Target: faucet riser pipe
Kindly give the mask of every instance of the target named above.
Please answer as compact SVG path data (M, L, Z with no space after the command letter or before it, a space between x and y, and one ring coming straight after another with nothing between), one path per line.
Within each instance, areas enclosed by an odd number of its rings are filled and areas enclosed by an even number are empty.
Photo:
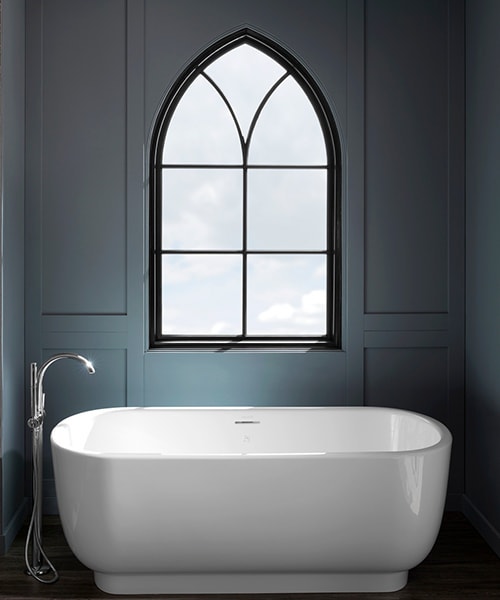
M43 509L42 505L43 491L43 473L41 468L43 459L43 426L40 425L37 429L33 430L33 463L34 467L33 472L33 500L35 508L34 529L34 534L32 548L32 566L36 572L42 572L42 557L40 548L42 547L42 519Z

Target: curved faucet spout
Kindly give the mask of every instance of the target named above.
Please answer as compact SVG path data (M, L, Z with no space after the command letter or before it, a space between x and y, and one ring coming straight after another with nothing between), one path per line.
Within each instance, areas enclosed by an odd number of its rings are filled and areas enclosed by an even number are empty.
M48 359L38 368L37 363L31 363L31 380L32 402L32 417L34 420L39 419L43 419L44 405L43 382L44 375L49 367L56 361L66 358L81 361L85 366L89 374L94 374L95 370L91 361L79 354L67 352L54 355Z
M96 372L91 361L81 355L74 353L61 353L53 356L43 363L41 367L38 370L38 377L37 381L40 385L46 371L50 365L59 360L65 358L77 360L83 363L86 367L89 373L92 374Z

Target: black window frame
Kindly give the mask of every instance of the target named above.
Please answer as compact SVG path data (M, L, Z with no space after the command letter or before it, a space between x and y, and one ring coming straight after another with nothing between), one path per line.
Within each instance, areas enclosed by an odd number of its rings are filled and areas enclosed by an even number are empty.
M221 40L200 54L181 74L166 96L156 119L151 140L149 158L149 349L274 349L306 348L315 349L341 349L341 190L341 159L339 135L332 112L319 86L299 61L283 48L267 38L246 28ZM190 254L190 251L166 251L162 249L162 174L164 166L162 160L164 142L170 120L184 92L199 74L218 57L244 42L267 54L284 68L287 76L291 74L307 95L316 113L324 136L327 158L326 170L327 174L327 250L320 252L312 251L311 254L325 254L327 258L326 292L327 296L326 319L326 334L321 336L301 335L271 336L223 335L182 335L162 333L162 277L161 256L166 253ZM192 251L193 254L258 254L260 251L248 251L245 242L241 251ZM249 136L246 145L238 128L244 154L243 165L235 165L246 173ZM261 254L293 254L306 255L308 251L262 251ZM246 315L246 276L243 275L242 315ZM301 169L300 165L278 165L279 168ZM252 129L258 117L258 111L253 120ZM264 168L275 168L277 165L265 165Z

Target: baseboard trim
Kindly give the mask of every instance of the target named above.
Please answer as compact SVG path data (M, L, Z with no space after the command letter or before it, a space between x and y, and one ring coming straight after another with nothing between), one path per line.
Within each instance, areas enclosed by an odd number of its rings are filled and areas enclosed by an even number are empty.
M463 495L462 502L462 511L467 518L489 545L500 558L500 533L478 508L476 507L466 495Z
M0 556L5 555L19 532L25 521L28 510L28 499L25 498L8 524L4 531L0 536Z

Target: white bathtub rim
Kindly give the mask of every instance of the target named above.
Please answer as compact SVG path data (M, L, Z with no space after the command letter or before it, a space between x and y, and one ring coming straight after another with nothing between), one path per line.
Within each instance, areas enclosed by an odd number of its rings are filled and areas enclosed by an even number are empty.
M394 458L415 455L425 455L451 448L453 438L448 428L441 422L429 416L409 410L380 406L244 406L125 406L118 406L91 410L75 413L57 423L52 430L50 437L51 443L62 450L72 454L95 458L119 460L135 460L146 459L151 460L203 459L212 460L222 459L226 460L277 459L318 459L322 460L330 458L361 458L365 459ZM433 427L438 431L440 438L436 443L427 446L405 450L299 452L237 453L176 453L117 452L76 449L60 444L55 440L54 431L59 427L76 418L86 415L108 414L113 412L146 411L172 412L179 411L185 412L194 411L225 411L229 412L240 411L306 411L337 410L388 412L392 414L408 415L421 419Z

